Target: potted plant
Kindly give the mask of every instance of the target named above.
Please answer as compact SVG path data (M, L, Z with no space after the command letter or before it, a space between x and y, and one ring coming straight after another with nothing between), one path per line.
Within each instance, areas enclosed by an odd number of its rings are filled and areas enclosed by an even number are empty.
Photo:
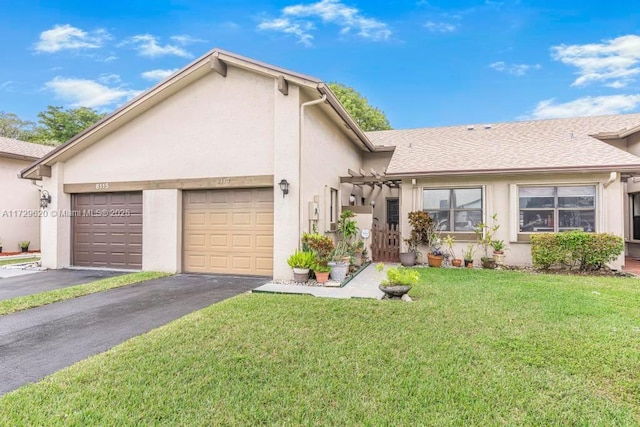
M484 255L481 259L483 268L493 269L496 265L495 259L489 256L489 249L493 241L494 236L499 227L497 223L497 214L491 215L492 225L482 222L478 223L474 229L474 231L477 237L477 244L483 248Z
M294 277L295 282L304 283L308 280L309 276L310 268L314 265L315 261L315 254L312 252L308 252L300 251L296 250L287 260L288 265L293 269Z
M444 254L441 248L441 241L440 237L438 233L434 232L430 238L431 248L430 252L427 254L428 262L429 267L441 267L444 258Z
M416 211L408 213L409 223L411 226L411 231L408 238L404 238L404 242L408 245L408 252L400 252L400 261L403 266L411 266L415 265L417 259L421 254L418 249L420 245L424 245L429 246L431 242L430 240L435 231L435 227L436 225L433 219L424 211Z
M449 234L442 240L450 257L452 266L455 267L460 267L462 264L462 259L456 257L454 249L455 242L455 238Z
M416 285L419 279L419 273L414 269L410 269L399 267L392 267L386 270L386 279L382 280L382 281L378 288L383 292L387 298L391 298L400 299L405 294L409 292L412 286ZM382 271L385 266L381 263L376 266L378 271Z
M329 273L331 269L328 265L324 265L319 263L317 263L312 266L315 275L316 281L319 283L325 283L328 281L329 277Z
M20 247L22 252L28 252L30 243L30 241L22 241L21 243L20 241L19 247Z
M305 233L302 238L303 248L307 248L315 253L315 262L312 268L316 277L316 281L319 283L325 283L328 279L328 274L330 270L328 263L335 248L333 240L327 236L316 233Z
M504 261L505 257L504 251L507 249L505 244L503 240L493 240L491 244L491 245L493 249L493 258L494 258L497 265L504 265Z
M475 250L475 246L473 244L469 244L465 250L464 249L463 254L464 266L468 268L472 268L473 266L473 259Z
M353 245L353 265L357 267L361 267L364 262L365 243L363 239L358 239Z
M332 280L342 282L345 278L349 268L352 253L352 241L357 236L358 230L354 219L355 215L351 210L344 210L341 214L338 223L337 230L341 237L334 250L332 257L332 262L327 263L331 268L330 276Z

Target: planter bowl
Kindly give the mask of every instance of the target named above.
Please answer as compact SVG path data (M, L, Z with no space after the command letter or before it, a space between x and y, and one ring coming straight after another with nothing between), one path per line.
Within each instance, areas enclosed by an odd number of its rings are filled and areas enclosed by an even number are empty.
M481 259L482 265L482 267L486 269L495 269L496 265L496 260L493 258L483 258Z
M300 283L304 283L308 281L309 275L309 271L311 271L307 268L293 268L294 278L295 282Z
M400 262L401 262L402 266L408 267L410 266L414 266L416 262L416 254L413 252L404 252L399 253Z
M389 286L379 285L379 289L383 292L390 298L401 298L405 294L406 294L411 290L411 286Z

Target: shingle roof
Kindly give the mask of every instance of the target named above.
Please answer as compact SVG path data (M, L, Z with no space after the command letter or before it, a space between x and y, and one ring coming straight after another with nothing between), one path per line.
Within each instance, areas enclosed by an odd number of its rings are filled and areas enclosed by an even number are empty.
M22 156L37 159L50 152L55 147L42 145L4 137L0 137L0 156L9 155Z
M387 174L439 174L486 171L517 170L596 168L619 168L640 166L640 158L590 136L599 133L624 131L640 126L640 114L619 115L545 120L493 124L488 130L484 125L475 125L472 131L466 125L460 126L368 132L368 136L375 145L395 145L396 149L387 170Z

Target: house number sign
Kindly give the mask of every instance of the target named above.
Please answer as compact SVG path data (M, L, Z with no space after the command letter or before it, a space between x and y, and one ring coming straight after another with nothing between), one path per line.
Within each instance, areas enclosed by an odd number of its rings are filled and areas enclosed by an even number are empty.
M95 189L98 190L105 190L109 189L109 183L96 183L95 185Z
M370 230L365 228L361 230L361 235L363 239L368 239L370 236Z
M219 178L218 181L218 185L229 185L231 181L231 178L226 177L224 178Z

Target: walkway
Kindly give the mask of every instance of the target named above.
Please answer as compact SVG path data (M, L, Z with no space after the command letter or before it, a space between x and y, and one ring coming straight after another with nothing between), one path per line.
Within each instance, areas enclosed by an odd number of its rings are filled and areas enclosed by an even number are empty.
M384 294L377 288L385 274L377 271L374 264L371 264L362 271L342 288L336 287L307 286L272 283L268 283L255 289L253 292L260 293L300 294L328 298L360 298L381 299Z

